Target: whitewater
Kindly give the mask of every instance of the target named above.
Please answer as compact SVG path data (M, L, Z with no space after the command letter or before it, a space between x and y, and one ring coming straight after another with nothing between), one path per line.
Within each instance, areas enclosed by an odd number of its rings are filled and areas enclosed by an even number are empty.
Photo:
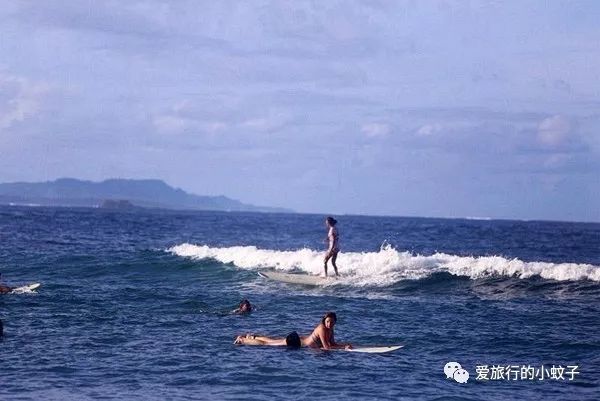
M574 263L525 262L516 258L509 259L499 256L457 256L439 252L429 256L414 254L407 251L399 251L389 244L381 247L378 252L340 252L337 263L342 273L342 278L326 285L339 285L387 287L404 280L416 280L425 278L437 273L445 272L453 275L477 279L493 276L520 278L524 279L538 276L544 279L560 281L572 281L587 280L600 282L600 266ZM172 254L197 260L212 259L224 264L232 264L238 268L255 270L262 269L274 269L286 272L300 272L310 274L320 274L323 269L323 252L306 248L297 250L286 251L267 249L260 249L254 246L212 247L205 245L197 245L184 243L167 249Z

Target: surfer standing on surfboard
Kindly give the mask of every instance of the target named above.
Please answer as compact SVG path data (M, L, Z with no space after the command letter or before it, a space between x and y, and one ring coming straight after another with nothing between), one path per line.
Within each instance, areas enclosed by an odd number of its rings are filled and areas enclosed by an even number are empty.
M340 250L339 247L339 235L338 231L336 227L337 220L330 216L325 219L326 226L329 228L327 239L329 246L324 258L324 276L327 277L328 267L328 262L331 258L332 265L334 269L336 276L338 276L338 271L336 263L337 256Z

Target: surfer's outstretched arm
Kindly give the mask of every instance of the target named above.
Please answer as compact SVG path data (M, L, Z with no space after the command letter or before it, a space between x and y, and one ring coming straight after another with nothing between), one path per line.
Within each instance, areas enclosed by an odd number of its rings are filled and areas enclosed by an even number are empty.
M334 338L334 334L332 332L331 339L331 348L340 349L351 349L353 348L351 344L349 343L337 343Z

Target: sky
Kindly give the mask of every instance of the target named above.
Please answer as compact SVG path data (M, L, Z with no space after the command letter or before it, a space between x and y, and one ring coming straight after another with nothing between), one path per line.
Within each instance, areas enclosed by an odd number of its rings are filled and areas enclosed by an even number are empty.
M0 3L0 182L44 181L67 177L98 181L110 178L157 178L186 191L202 195L223 195L256 205L284 207L311 213L600 221L600 1L580 1L120 1L4 1Z

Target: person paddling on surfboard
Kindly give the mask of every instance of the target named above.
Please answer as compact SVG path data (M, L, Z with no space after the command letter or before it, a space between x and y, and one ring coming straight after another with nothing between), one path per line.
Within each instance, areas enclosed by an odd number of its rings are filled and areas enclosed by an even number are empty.
M337 220L330 216L326 218L325 222L328 229L328 234L327 239L329 246L324 258L324 276L327 277L328 267L328 262L330 259L335 272L335 275L338 276L338 269L336 263L337 256L340 250L339 247L339 235L338 231L336 227Z
M291 333L285 338L274 338L263 336L248 334L244 336L237 336L233 344L240 345L264 345L271 346L308 347L319 348L327 350L332 349L352 349L352 344L346 344L336 343L334 337L334 329L337 319L335 312L327 312L322 319L320 324L316 327L310 335L306 337L299 337L295 331Z

